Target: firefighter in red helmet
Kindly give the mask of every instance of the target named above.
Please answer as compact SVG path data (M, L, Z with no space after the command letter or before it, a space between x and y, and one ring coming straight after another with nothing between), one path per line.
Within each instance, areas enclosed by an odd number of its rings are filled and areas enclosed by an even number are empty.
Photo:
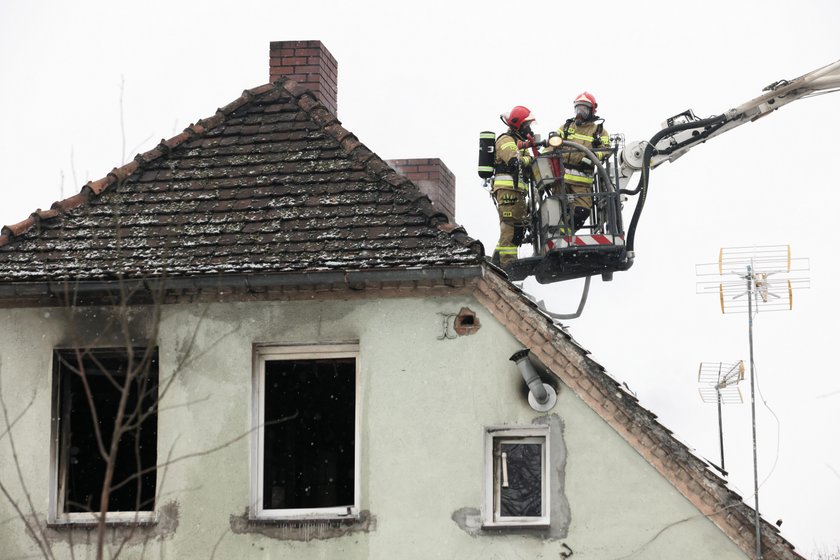
M604 120L596 115L598 104L594 96L588 92L583 92L574 99L574 116L566 121L557 131L562 138L589 148L602 159L608 157L608 152L597 152L597 148L609 148L609 135L603 125ZM595 165L583 152L573 151L562 156L565 169L564 182L570 192L578 194L592 194L595 174ZM590 216L593 203L592 196L575 197L571 205L575 231L581 228Z
M534 141L531 125L536 120L530 110L523 106L515 106L510 112L500 115L501 119L509 128L497 138L495 144L495 174L492 185L492 193L498 212L500 227L500 236L493 255L493 262L503 267L518 257L518 246L522 244L528 219L527 204L528 185L526 179L532 157L528 149L520 149L517 143Z

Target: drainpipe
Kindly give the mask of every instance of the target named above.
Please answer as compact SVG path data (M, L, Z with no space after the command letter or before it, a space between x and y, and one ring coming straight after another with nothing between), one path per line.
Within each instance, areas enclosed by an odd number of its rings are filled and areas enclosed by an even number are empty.
M540 377L529 359L530 349L523 349L513 354L510 358L511 361L515 362L521 374L529 389L528 401L531 408L539 412L546 412L553 408L556 403L557 399L556 393L552 386L542 382Z

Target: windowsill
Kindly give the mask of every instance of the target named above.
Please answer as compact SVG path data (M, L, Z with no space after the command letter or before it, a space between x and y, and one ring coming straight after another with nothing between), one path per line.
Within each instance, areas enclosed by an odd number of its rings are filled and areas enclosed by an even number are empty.
M157 512L111 512L106 514L105 524L110 527L125 526L147 526L156 525L159 521ZM63 514L54 520L48 521L47 526L53 528L65 528L82 527L93 528L98 525L99 521L98 513L72 513L70 514Z
M279 518L257 517L250 517L248 513L240 517L232 518L231 527L234 533L241 534L257 534L280 540L309 541L336 538L362 532L376 531L376 518L366 509L350 515L323 514L318 516L312 515Z
M248 523L258 525L293 525L311 522L326 522L346 524L349 525L357 523L362 520L362 516L358 513L344 514L327 513L319 514L312 514L286 515L262 515L248 518Z
M542 520L530 521L484 521L482 524L482 529L494 530L505 529L546 529L550 528L550 520Z

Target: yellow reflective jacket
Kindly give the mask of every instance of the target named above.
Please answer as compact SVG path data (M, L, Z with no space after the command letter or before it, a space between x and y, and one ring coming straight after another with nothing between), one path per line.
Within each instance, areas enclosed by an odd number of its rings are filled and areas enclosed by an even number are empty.
M572 120L565 123L557 132L564 139L581 145L588 148L592 149L593 145L597 148L605 148L609 147L609 134L603 127L603 119L596 119L596 120L584 122L579 125ZM592 165L582 165L582 161L585 156L583 152L575 151L564 155L563 159L565 165L573 167L580 166L591 169ZM607 152L602 153L596 153L602 160L609 156ZM599 142L595 143L595 134L598 134Z
M512 160L519 160L521 169L524 170L530 165L532 159L527 150L518 150L516 140L510 133L504 133L497 138L495 145L495 156L496 176L494 177L492 191L494 192L499 189L503 188L527 191L528 186L521 173L516 185L514 183L512 174L499 170L507 168Z

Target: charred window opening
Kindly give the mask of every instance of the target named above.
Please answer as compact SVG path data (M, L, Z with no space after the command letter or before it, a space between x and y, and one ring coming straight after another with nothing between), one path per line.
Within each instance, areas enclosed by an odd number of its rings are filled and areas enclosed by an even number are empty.
M265 475L263 493L263 509L291 509L354 506L355 361L351 359L334 360L267 361L265 367Z
M75 514L99 512L111 445L114 438L118 438L107 508L107 512L154 512L156 487L158 368L157 349L133 348L130 353L126 348L110 349L58 350L54 353L56 429L58 450L56 505L56 515L73 518Z
M475 313L468 308L464 307L459 312L454 321L454 329L458 335L469 335L473 334L479 330L481 326L480 322Z
M548 428L544 427L489 429L487 435L487 475L484 526L545 526L549 525L548 462Z
M345 516L358 513L357 379L358 365L354 347L341 346L325 348L314 347L301 354L301 347L259 348L260 422L258 440L260 451L256 516L277 518L316 514L331 516Z

